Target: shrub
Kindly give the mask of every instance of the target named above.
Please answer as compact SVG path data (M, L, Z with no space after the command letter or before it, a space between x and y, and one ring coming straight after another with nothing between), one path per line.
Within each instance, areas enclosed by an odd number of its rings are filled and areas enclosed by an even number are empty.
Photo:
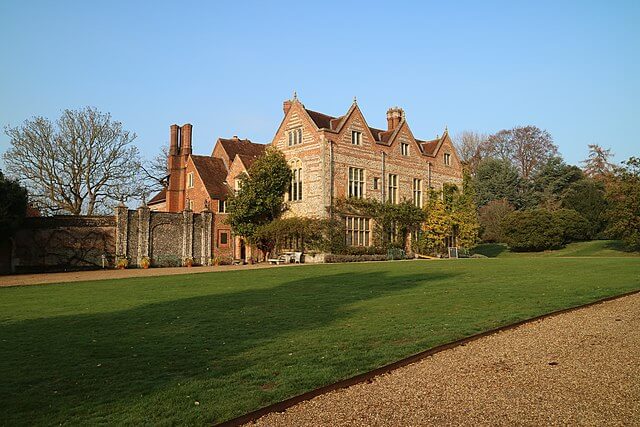
M503 227L503 220L508 214L514 211L514 207L505 199L493 200L479 208L479 221L481 228L481 237L484 242L505 242L505 237Z
M592 238L592 233L594 228L590 222L586 218L576 211L571 209L561 209L553 213L556 222L562 231L562 236L565 243L588 240Z
M325 262L328 263L358 262L369 261L387 261L387 255L382 255L378 254L376 255L352 255L330 254L325 255Z
M510 249L516 252L539 251L563 247L564 240L564 231L552 213L544 209L537 209L528 211L516 211L511 213L506 216L502 224L507 244L509 245Z

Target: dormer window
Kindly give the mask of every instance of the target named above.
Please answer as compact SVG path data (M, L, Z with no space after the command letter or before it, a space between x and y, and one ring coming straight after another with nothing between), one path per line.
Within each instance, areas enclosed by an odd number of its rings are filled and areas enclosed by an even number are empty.
M295 128L297 129L293 129L288 132L288 145L291 146L299 144L303 143L302 142L302 128Z
M444 163L445 165L450 166L451 164L451 157L450 153L444 153L443 160L444 158Z
M409 154L409 144L407 143L401 143L401 154L404 156L408 156Z
M362 133L358 131L352 131L351 134L351 143L354 145L361 145Z

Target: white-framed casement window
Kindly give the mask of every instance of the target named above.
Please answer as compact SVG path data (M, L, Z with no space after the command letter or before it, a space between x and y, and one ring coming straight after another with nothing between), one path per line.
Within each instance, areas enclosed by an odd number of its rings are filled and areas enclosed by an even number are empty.
M450 166L451 164L451 157L450 153L444 153L443 157L444 163L445 165Z
M224 200L218 200L218 213L226 213L226 201Z
M409 144L407 143L401 143L401 154L404 156L408 156L409 154Z
M414 205L418 207L422 207L423 203L422 188L422 179L414 178L413 181L413 199Z
M361 145L362 135L362 133L358 131L352 131L351 134L351 143L354 145Z
M193 172L189 172L187 175L187 188L193 188L194 186L194 174Z
M302 143L302 128L297 128L288 131L288 145L290 146L300 144Z
M346 222L346 244L349 246L370 246L370 218L354 217L348 216L345 218Z
M389 174L388 177L388 202L395 204L398 202L398 176L394 174Z
M364 198L365 180L365 176L364 169L359 168L349 167L349 171L348 194L350 198Z
M297 159L291 161L290 165L292 172L292 176L289 189L288 201L298 201L302 200L303 194L303 175L302 162Z
M188 209L192 211L194 210L194 201L189 199L188 202Z

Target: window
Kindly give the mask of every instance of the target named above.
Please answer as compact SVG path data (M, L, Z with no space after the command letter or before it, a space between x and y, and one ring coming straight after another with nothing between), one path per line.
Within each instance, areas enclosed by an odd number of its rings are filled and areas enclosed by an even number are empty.
M379 188L379 182L380 178L376 177L374 177L373 182L373 188L374 190L378 190Z
M364 185L365 181L364 174L364 169L349 167L349 189L348 191L349 197L358 198L364 198Z
M450 164L451 166L451 157L450 153L444 153L444 164L449 166Z
M218 246L221 247L228 246L229 244L229 231L224 230L220 230L218 236Z
M346 217L346 244L349 246L370 246L370 218L352 217Z
M194 186L194 174L193 172L189 172L187 176L187 188L193 188Z
M303 179L302 164L300 160L292 160L290 164L292 171L292 176L289 191L289 201L298 201L302 200L303 194Z
M413 199L414 205L418 207L422 207L422 180L420 179L414 178L413 181Z
M351 133L352 139L351 137L351 141L353 145L360 145L361 143L361 141L362 133L357 131L352 131Z
M397 191L398 193L398 176L394 174L389 174L388 177L388 202L395 204L398 202Z
M296 128L298 129L293 129L288 132L288 145L290 146L300 144L302 143L302 128Z
M409 154L409 144L407 143L401 143L401 154L404 156L408 156Z
M187 201L188 209L192 211L194 210L194 204L193 200L188 199Z
M226 211L226 201L224 200L218 200L218 212L221 213L225 213Z

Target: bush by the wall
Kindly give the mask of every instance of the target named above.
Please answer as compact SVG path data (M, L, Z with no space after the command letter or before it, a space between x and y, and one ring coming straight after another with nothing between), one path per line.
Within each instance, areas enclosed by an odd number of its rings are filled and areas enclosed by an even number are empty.
M387 261L387 255L352 255L330 254L325 255L325 262L328 263L356 262L371 261Z

